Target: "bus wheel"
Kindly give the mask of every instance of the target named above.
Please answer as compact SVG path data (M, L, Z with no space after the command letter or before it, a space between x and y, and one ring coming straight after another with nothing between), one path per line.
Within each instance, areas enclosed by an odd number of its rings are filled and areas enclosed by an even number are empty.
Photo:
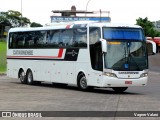
M121 93L125 91L125 89L126 91L128 87L113 87L112 89L117 93Z
M25 74L23 70L22 69L19 73L19 79L22 84L26 84L27 82Z
M28 70L27 73L27 84L32 85L34 84L32 71L30 70Z
M91 89L89 88L93 88L87 85L87 81L85 76L82 72L81 74L79 74L77 78L78 80L77 81L77 85L80 90L85 91Z

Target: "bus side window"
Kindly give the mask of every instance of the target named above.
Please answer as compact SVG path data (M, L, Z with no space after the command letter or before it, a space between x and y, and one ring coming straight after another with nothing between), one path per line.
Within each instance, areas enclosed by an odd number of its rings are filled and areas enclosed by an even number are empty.
M41 32L42 31L35 31L34 34L33 39L34 43L34 47L39 48L42 46Z
M32 32L25 32L25 37L26 35L25 40L25 47L27 48L31 48L32 45L33 47L34 43L32 39Z
M19 48L23 48L25 43L24 34L23 32L19 32L17 38L17 47Z
M52 33L51 38L50 45L54 47L58 47L58 45L60 38L60 30L53 30Z
M61 37L61 42L62 42L64 47L71 47L73 43L73 30L69 29L70 30L66 29L68 30L62 30Z
M9 33L9 46L7 47L12 48L13 48L13 34L15 33Z
M73 46L76 47L87 47L87 28L76 28L78 29L74 29L74 35L73 38L74 36L73 42Z
M46 40L47 32L45 31L38 31L36 34L36 40L37 38L36 42L34 39L34 43L38 44L36 45L38 48L42 48L47 46L47 38Z
M49 45L51 42L52 35L52 31L50 29L48 32L47 30L46 40Z
M38 48L39 44L39 34L40 32L39 31L35 31L33 35L33 37L34 47Z
M16 48L17 46L17 44L18 40L17 42L18 33L13 33L12 40L12 48Z
M100 28L95 27L91 28L93 27L89 28L89 44L94 44L99 41L99 40L101 37L100 32Z

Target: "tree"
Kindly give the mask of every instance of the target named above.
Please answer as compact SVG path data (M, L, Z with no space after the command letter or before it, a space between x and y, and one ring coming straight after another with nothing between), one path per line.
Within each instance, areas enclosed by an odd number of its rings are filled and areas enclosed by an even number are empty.
M11 26L11 25L8 19L2 16L0 16L0 25L7 26Z
M3 37L4 37L4 32L6 32L5 29L6 26L11 26L10 22L9 21L3 14L4 13L0 13L0 38Z
M144 30L146 38L147 37L153 37L160 36L160 32L158 32L158 31L154 29L154 24L150 21L149 21L147 17L145 18L144 19L139 17L140 18L136 19L136 24L141 26Z
M9 21L5 16L5 12L0 12L0 25L6 26L11 25Z
M4 19L2 20L6 20L10 23L11 27L15 27L26 26L29 24L30 24L30 20L28 18L24 17L22 17L22 14L20 12L12 10L8 10L7 12L0 12L0 17Z
M34 22L33 21L30 25L30 27L42 27L42 25L38 23Z

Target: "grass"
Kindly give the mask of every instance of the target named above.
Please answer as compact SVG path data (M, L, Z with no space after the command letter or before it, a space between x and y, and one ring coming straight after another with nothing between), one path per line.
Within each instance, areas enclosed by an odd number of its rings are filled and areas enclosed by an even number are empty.
M6 49L7 45L6 46L7 43L2 40L0 40L0 73L2 73L6 72L6 50L7 48Z

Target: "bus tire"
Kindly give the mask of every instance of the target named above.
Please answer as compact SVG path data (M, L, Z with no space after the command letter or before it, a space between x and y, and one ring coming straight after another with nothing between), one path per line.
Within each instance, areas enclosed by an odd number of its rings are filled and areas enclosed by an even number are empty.
M29 85L33 85L34 83L33 78L33 74L31 70L29 69L27 72L26 79L27 77L27 84Z
M19 72L19 76L18 74L19 79L22 84L26 84L27 82L25 74L23 70L21 69Z
M88 86L87 84L87 80L84 74L85 73L80 73L77 78L77 85L79 89L79 90L83 91L92 90L94 88L92 86Z
M113 87L112 89L117 93L121 93L125 91L125 89L126 91L128 87Z

